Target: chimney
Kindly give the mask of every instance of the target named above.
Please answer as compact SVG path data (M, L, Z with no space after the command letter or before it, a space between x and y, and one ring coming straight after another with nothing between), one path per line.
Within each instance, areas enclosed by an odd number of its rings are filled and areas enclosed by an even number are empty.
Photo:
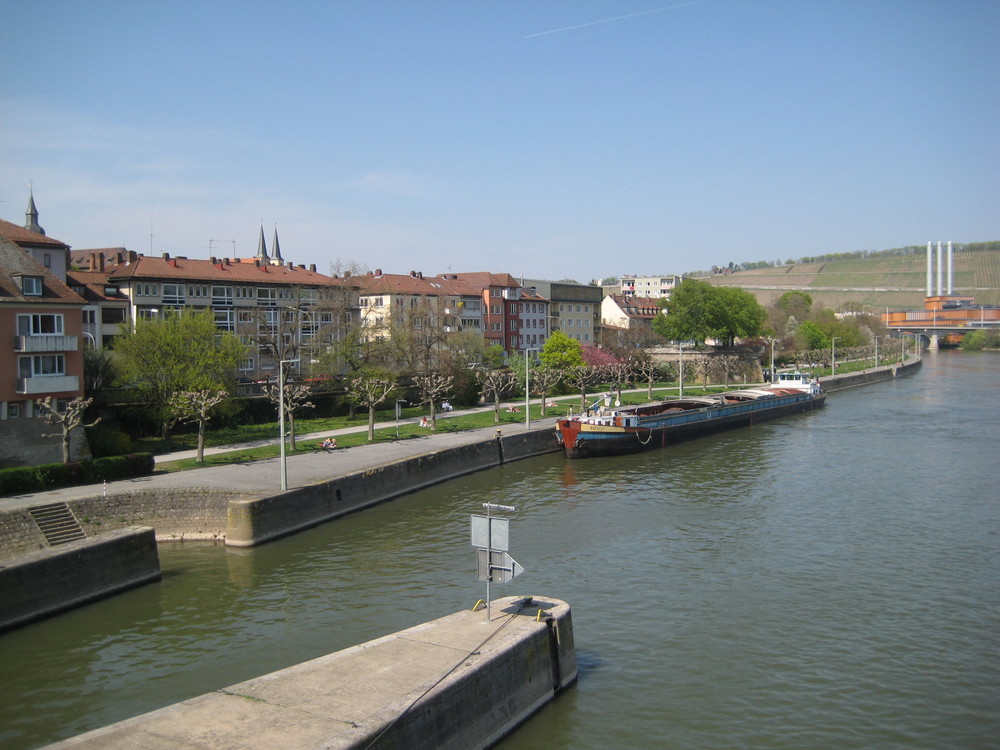
M412 270L409 272L409 276L412 278L416 278L417 276L417 272Z
M170 256L168 252L163 252L161 258L162 256L162 260L166 261L170 261Z
M213 266L217 264L217 259L215 256L211 256L210 259L210 264L214 265Z
M314 264L310 264L309 269L310 271L315 273L316 271L316 265Z

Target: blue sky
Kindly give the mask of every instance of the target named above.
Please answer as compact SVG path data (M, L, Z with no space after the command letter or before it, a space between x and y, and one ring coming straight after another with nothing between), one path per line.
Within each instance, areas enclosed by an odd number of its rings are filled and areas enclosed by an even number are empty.
M269 240L276 226L285 259L329 272L337 262L397 273L487 270L553 280L679 273L724 264L951 240L964 242L1000 239L1000 3L993 0L907 0L493 1L165 2L6 0L0 64L0 217L22 224L31 182L46 233L79 249L110 246L199 257L255 254L260 224Z

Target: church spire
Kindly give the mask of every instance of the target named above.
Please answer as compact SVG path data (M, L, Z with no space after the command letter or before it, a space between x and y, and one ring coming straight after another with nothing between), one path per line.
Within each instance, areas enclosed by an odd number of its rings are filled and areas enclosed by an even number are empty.
M29 187L29 201L26 213L26 220L24 228L41 235L45 235L45 231L38 223L38 212L33 199L33 187Z
M279 265L285 264L281 255L277 231L276 226L275 226L272 245L272 255L274 264Z
M270 264L270 260L267 251L265 239L263 232L263 226L261 225L259 237L258 249L256 257L256 260L263 264Z

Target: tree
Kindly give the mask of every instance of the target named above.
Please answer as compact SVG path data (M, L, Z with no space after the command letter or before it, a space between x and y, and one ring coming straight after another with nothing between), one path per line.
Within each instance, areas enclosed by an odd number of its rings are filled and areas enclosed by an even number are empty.
M561 373L555 369L542 366L532 367L530 379L530 384L532 392L540 397L541 407L541 416L545 417L546 411L546 404L547 394L550 392L558 385L562 378Z
M587 365L579 365L568 368L564 374L564 381L579 392L581 397L580 404L581 411L586 408L586 399L589 388L599 382L602 372L601 368Z
M284 411L289 420L289 434L291 451L296 449L295 415L306 408L311 408L315 405L307 399L311 394L311 388L307 383L301 383L289 382L286 374L286 381L283 386L283 395L278 384L267 384L263 386L264 395L280 410L283 401Z
M796 332L796 342L798 347L806 350L815 349L822 349L830 346L830 341L826 334L821 330L817 324L812 321L804 321L798 328Z
M35 401L36 406L46 412L42 418L48 425L60 425L61 433L44 434L44 437L61 437L63 463L70 463L70 444L72 431L83 424L83 414L93 401L93 398L76 397L67 403L64 411L59 411L57 404L52 403L54 399L50 396L43 399ZM82 426L87 427L95 426L100 420L99 418L88 424Z
M579 341L571 338L561 331L555 331L549 336L542 349L539 358L543 366L563 371L571 367L584 365L581 345Z
M224 390L205 389L198 391L183 391L172 394L169 403L169 409L175 419L184 422L196 422L198 426L197 463L202 463L204 458L205 427L211 416L212 410L230 395Z
M98 393L111 386L117 379L117 367L111 352L106 349L99 349L88 347L83 349L84 377L84 392L91 395Z
M376 407L390 397L394 392L396 387L394 378L386 372L375 369L368 369L361 371L357 377L350 379L347 389L349 399L358 404L368 409L368 442L374 441L374 428Z
M482 385L483 398L492 398L494 403L495 422L500 423L500 399L514 388L518 380L517 373L510 369L485 370L479 373L479 379Z
M436 429L436 405L439 400L451 393L454 380L452 376L439 373L431 373L424 375L418 375L414 377L414 383L417 387L421 405L425 404L429 405L432 429Z
M234 391L236 368L246 355L247 348L234 334L217 330L212 311L184 309L178 312L168 311L163 319L138 319L132 328L116 339L114 350L119 367L120 382L125 386L135 388L161 423L161 436L166 440L174 419L169 408L170 396L182 391L219 390Z
M754 337L762 334L768 314L752 294L736 287L716 287L706 282L693 279L686 279L676 287L666 305L666 315L654 318L653 327L656 332L673 341L693 340L700 343L710 338L721 342L723 346L732 346L738 337Z
M618 359L610 353L591 345L581 345L581 355L585 364L600 367L606 367L617 363Z

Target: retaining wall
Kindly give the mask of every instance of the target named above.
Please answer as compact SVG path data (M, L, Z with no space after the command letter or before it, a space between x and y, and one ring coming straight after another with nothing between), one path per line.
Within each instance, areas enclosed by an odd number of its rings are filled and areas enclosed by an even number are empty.
M134 527L119 530L30 553L0 567L0 630L10 629L79 605L146 583L159 580L161 575L153 528Z
M271 540L398 496L463 475L512 461L559 450L553 429L507 435L500 434L477 443L431 452L327 481L264 497L233 500L229 503L225 539L228 546L250 546Z
M511 597L493 602L493 621L485 622L483 611L463 611L66 740L50 747L111 750L141 747L227 748L233 750L280 746L283 750L370 748L405 748L409 750L465 750L492 746L578 678L570 607L563 601L538 597L523 599Z
M820 382L826 392L832 392L893 379L911 374L919 370L922 366L922 360L915 359L901 366L885 366L868 370L820 378Z

